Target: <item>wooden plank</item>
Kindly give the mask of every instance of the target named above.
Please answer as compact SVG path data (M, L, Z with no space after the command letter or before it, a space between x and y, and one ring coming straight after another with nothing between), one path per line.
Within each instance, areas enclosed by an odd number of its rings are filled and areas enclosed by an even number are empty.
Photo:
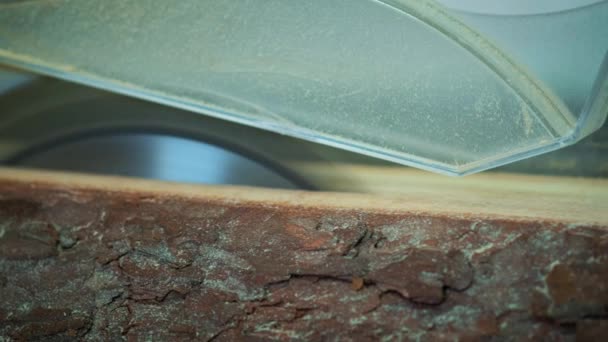
M603 221L602 216L585 217L560 214L547 203L544 214L488 209L481 213L461 199L458 207L434 208L436 200L417 193L423 204L407 198L407 194L383 195L326 193L174 184L131 179L3 169L0 177L0 339L113 340L344 340L541 340L597 340L608 333L608 224L579 222ZM547 186L546 196L587 184L583 179L579 185ZM499 187L509 191L507 176ZM591 190L584 196L601 196Z
M303 165L299 165L319 187L334 192L312 192L226 186L210 186L172 183L107 176L102 178L85 175L0 168L0 179L28 182L50 182L71 187L90 187L100 189L167 194L177 194L194 198L211 198L228 201L244 201L263 202L267 205L296 205L304 207L357 208L386 212L401 211L418 214L441 215L446 214L468 217L555 221L562 223L580 223L608 225L608 180L603 179L486 173L460 178L453 178L404 168L357 166L340 164L326 165Z

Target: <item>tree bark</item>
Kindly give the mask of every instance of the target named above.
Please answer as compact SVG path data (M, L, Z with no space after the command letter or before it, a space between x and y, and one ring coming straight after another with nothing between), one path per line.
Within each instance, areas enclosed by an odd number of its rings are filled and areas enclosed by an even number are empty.
M0 172L0 340L213 340L218 341L241 340L487 340L595 340L608 335L608 224L601 220L568 220L565 214L525 217L439 209L409 211L407 202L373 196L179 185L127 179L4 170Z

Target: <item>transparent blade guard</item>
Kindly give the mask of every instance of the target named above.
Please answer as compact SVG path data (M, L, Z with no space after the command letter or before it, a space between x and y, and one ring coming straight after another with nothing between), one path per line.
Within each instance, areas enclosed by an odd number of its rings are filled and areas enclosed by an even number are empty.
M605 119L608 103L608 86L605 67L596 83L593 101L589 101L584 114L574 114L551 90L482 36L455 18L432 0L320 0L298 1L270 0L188 0L176 1L154 0L125 1L119 0L0 0L0 61L37 72L329 145L428 170L454 175L471 173L555 149L574 142L599 127Z

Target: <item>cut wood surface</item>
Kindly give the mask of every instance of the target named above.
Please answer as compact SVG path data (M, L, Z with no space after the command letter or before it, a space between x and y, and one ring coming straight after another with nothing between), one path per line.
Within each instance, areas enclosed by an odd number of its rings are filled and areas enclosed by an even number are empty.
M397 200L396 209L432 212L469 213L494 217L526 217L540 219L552 219L560 221L608 223L608 179L552 176L486 172L464 177L448 177L418 170L396 166L382 166L317 163L297 163L292 166L307 175L321 189L342 192L351 192L373 194L380 198ZM383 203L376 207L396 208Z
M466 185L434 180L415 172L411 178L384 173L385 180L366 180L377 189L390 181L398 190L371 191L377 194L347 194L174 184L125 178L0 169L0 339L167 340L467 340L596 340L608 333L608 228L605 181L597 180L519 176L485 175ZM352 179L356 171L344 172Z
M408 168L334 164L298 164L298 168L304 171L317 187L329 191L319 192L297 191L229 186L207 186L164 182L130 178L105 176L101 178L87 175L0 168L0 178L6 181L33 182L50 182L72 188L84 187L110 191L147 192L164 195L175 195L198 198L245 202L257 202L269 205L291 205L305 207L360 209L387 212L393 211L437 215L449 214L466 217L524 219L552 221L563 223L584 223L608 226L608 179L485 173L460 178L448 177Z

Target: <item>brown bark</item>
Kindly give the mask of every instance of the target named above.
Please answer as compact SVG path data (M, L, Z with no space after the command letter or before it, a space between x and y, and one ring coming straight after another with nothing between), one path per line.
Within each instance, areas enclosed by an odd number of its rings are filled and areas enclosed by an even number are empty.
M149 182L90 177L86 178L31 173L26 177L9 177L5 171L0 178L0 340L55 339L114 340L332 340L480 340L495 337L500 340L594 340L608 334L608 225L535 217L517 217L436 211L408 211L407 205L380 210L381 198L367 197L364 204L314 205L316 198L346 199L347 195L243 189L175 186ZM251 199L257 191L266 195Z

